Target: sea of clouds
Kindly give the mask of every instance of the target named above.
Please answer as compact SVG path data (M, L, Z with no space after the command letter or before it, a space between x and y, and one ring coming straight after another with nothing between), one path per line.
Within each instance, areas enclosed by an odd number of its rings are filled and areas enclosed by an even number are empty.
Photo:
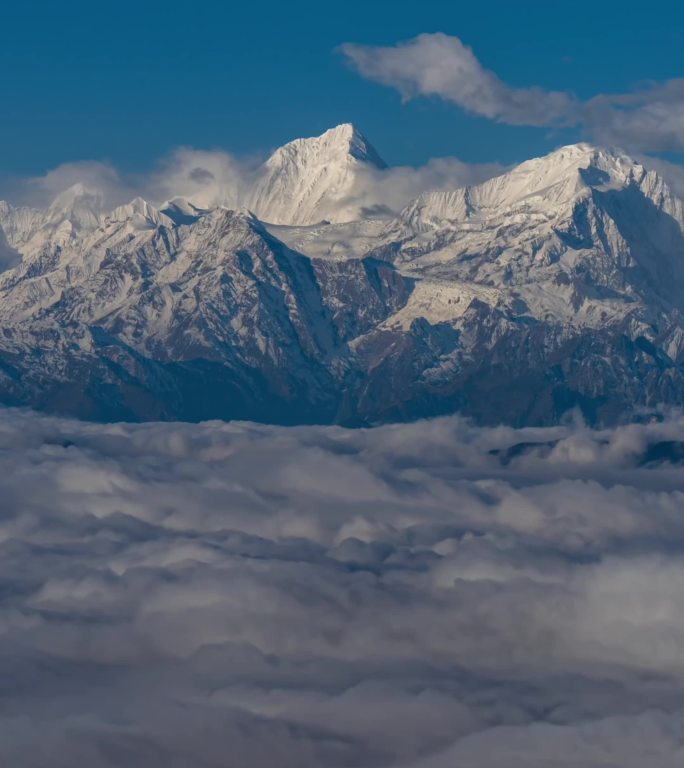
M0 765L21 768L276 768L505 768L667 768L684 765L684 466L684 417L596 432L576 423L549 429L478 429L458 417L358 431L327 427L280 428L242 423L94 425L5 410L0 413Z

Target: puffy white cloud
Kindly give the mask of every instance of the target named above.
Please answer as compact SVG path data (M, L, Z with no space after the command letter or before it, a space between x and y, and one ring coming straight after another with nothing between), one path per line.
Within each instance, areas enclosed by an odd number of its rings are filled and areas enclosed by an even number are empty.
M385 169L367 168L359 172L353 195L345 204L352 208L356 208L361 216L379 217L396 215L410 202L425 191L448 191L471 185L480 183L505 172L506 167L498 163L467 163L453 157L433 158L422 167L394 167Z
M43 175L16 180L8 191L12 202L42 208L47 207L63 192L77 184L97 193L103 210L108 210L135 197L135 188L131 181L122 177L116 168L110 164L96 161L81 161L64 163L48 171Z
M550 91L537 86L518 88L510 86L481 64L471 49L455 36L436 33L420 35L409 41L386 47L348 43L340 47L349 62L363 77L394 88L406 99L422 96L436 96L457 105L471 113L508 124L546 127L563 126L580 126L586 136L600 143L619 145L628 150L646 152L684 150L684 78L658 83L648 83L624 94L600 94L587 101L581 101L569 92Z
M591 99L584 107L584 121L586 129L596 141L621 146L629 150L640 151L681 151L684 147L684 78L658 83L649 83L631 93L621 94L602 94Z
M42 208L48 207L59 195L78 183L98 196L102 211L108 212L118 205L128 202L136 196L141 196L156 204L161 204L174 197L186 197L200 207L238 204L241 186L245 183L251 171L248 163L240 161L229 153L218 150L212 151L181 147L160 159L149 173L123 174L111 165L94 161L85 161L62 164L40 176L14 181L5 191L12 202Z
M501 81L496 74L483 67L470 48L457 37L440 33L420 35L412 40L389 47L365 46L347 43L340 50L364 77L395 88L407 99L418 95L437 96L457 104L472 113L514 125L564 125L576 122L575 113L579 104L572 95L562 92L550 92L538 87L514 88Z
M306 427L289 429L238 423L94 425L5 410L0 416L0 673L1 681L0 759L7 764L34 766L224 766L313 766L543 766L556 754L565 766L650 766L669 768L682 761L684 695L684 568L684 475L680 466L660 459L679 456L684 437L684 417L594 433L580 425L543 429L478 429L456 418L364 430Z
M81 184L97 198L99 208L105 213L139 195L157 206L176 197L185 198L200 208L209 208L217 206L240 207L244 205L248 191L259 177L260 164L257 158L242 159L222 150L203 150L183 146L161 159L149 173L127 175L106 164L89 161L63 164L49 171L43 176L17 181L3 191L14 203L46 208L61 194L76 184ZM497 163L467 163L455 158L434 158L422 167L397 167L385 169L370 167L358 169L357 182L349 199L339 204L349 207L350 215L380 217L394 215L412 200L426 190L447 190L481 182L505 171L505 167Z
M143 195L157 202L161 202L177 196L186 198L199 207L207 208L222 205L234 206L239 205L242 189L253 171L248 164L239 160L229 153L219 150L200 150L182 146L162 160L155 171L142 181Z

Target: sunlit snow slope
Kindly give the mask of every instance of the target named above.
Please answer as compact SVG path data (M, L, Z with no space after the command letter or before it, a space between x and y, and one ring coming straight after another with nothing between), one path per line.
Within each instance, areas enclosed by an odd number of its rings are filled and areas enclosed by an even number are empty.
M483 422L551 423L576 406L591 420L615 421L641 410L684 400L684 206L661 178L622 152L584 144L565 147L476 186L437 192L427 190L393 217L359 219L358 195L369 178L382 178L384 164L367 140L351 125L341 125L316 138L296 140L275 151L241 192L236 205L204 209L181 197L155 204L139 198L108 212L99 191L81 183L66 190L45 211L0 203L0 253L5 270L0 276L0 400L97 419L242 418L282 422L320 421L359 424L461 411Z

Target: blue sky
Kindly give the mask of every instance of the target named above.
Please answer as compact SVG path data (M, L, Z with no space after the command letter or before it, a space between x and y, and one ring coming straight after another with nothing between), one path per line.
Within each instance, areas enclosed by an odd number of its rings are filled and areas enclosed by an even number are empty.
M239 153L262 153L297 136L312 135L340 122L353 121L363 130L390 164L421 164L431 156L454 155L468 161L513 162L581 137L581 128L514 126L466 113L462 108L437 97L420 97L403 104L399 92L357 74L338 50L343 43L389 47L422 33L441 32L457 37L472 49L480 62L511 86L571 91L583 100L600 93L626 92L640 80L662 81L684 75L684 10L681 4L606 1L562 3L538 2L357 2L240 3L121 2L110 4L68 1L3 4L0 93L2 106L0 174L35 175L64 162L91 159L110 161L125 171L141 170L178 145L226 149Z

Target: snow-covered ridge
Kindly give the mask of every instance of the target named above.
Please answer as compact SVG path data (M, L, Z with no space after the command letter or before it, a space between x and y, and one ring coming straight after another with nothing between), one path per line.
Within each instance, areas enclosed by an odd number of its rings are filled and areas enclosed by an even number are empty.
M667 199L664 203L672 215L681 216L681 204L656 174L648 171L639 163L620 150L603 148L584 143L563 147L544 157L526 161L504 174L478 185L446 192L426 192L408 205L400 215L400 220L408 227L416 231L431 229L445 222L484 219L493 216L514 213L549 216L564 215L578 200L591 194L592 189L603 191L621 189L630 185L643 185L647 193L653 197L660 195Z
M660 177L620 150L581 144L561 148L544 157L525 162L506 173L483 183L449 192L426 192L407 206L382 234L385 241L399 243L394 256L408 274L495 290L500 304L507 305L513 296L523 301L530 316L542 321L552 320L568 326L598 327L623 322L634 314L637 306L684 311L684 205Z
M476 410L505 420L507 411L493 413L480 379L493 364L500 375L529 376L519 398L538 397L549 409L572 401L578 390L588 399L684 400L684 205L661 178L621 151L582 144L565 147L476 185L440 192L426 190L393 219L359 218L353 201L369 175L381 173L382 162L366 139L350 124L311 139L297 139L276 151L231 205L204 209L178 196L157 204L139 197L108 211L99 192L81 183L67 189L45 210L0 204L0 323L0 400L36 404L47 390L45 408L62 401L68 385L71 399L94 398L96 413L146 415L143 403L154 402L157 416L266 418L261 410L269 403L291 403L269 419L296 412L321 421L347 413L350 419L404 418L436 396L444 409L483 398ZM543 387L565 387L563 396L550 395ZM207 409L187 410L196 395ZM92 378L86 394L78 388Z
M76 183L59 194L47 209L40 209L28 207L14 207L6 201L0 201L0 225L11 246L23 252L30 252L40 248L49 241L63 243L96 229L103 222L103 197L100 191L86 186L80 183Z
M671 219L681 231L684 226L684 206L660 177L619 150L584 144L565 146L544 157L530 160L484 183L445 192L426 191L406 207L395 220L384 226L377 220L348 221L357 210L346 205L356 184L360 184L359 170L368 166L378 169L384 165L374 148L352 124L344 124L311 139L295 139L274 152L264 165L251 189L242 192L240 208L271 224L271 233L298 251L316 258L348 259L386 250L391 245L400 268L413 276L424 275L441 281L452 279L457 284L469 281L502 290L508 285L530 285L556 281L557 287L550 293L563 294L568 283L567 271L588 255L582 239L601 237L601 249L611 251L608 265L603 258L602 272L614 272L619 261L626 258L629 246L612 212L605 221L605 204L617 194L633 191L632 198L620 200L622 219L644 220L643 204ZM77 183L60 194L48 209L16 208L0 202L0 223L10 247L20 250L28 261L54 246L84 253L101 243L146 231L196 225L208 212L179 197L156 206L139 197L106 213L98 191ZM662 252L673 271L679 275L677 243L662 241L674 237L662 220L639 236ZM575 310L570 304L564 322Z

